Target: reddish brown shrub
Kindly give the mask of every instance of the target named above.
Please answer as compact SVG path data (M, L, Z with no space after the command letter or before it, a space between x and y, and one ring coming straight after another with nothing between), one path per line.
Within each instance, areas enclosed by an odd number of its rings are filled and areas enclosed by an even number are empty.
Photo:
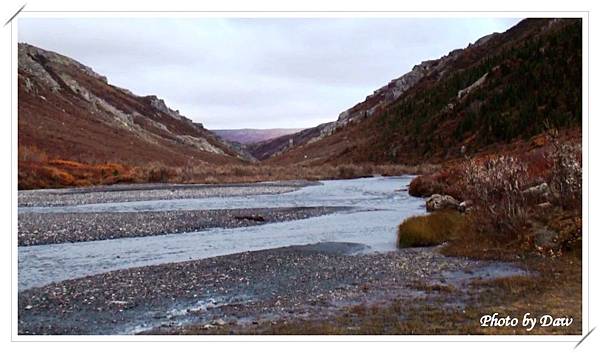
M436 175L428 174L430 175L424 175L418 176L412 180L409 186L409 195L417 197L426 197L437 193L442 194L448 185L440 183Z
M446 194L458 199L463 199L461 181L462 183L460 171L463 165L455 165L451 166L447 166L440 170L433 173L419 176L412 180L411 184L409 186L409 192L410 196L423 197L431 196L433 194Z
M581 145L570 143L555 143L552 150L549 154L548 158L552 162L552 166L549 177L549 185L553 195L554 203L559 205L567 209L580 209L582 204L582 168Z
M474 203L474 215L480 231L491 234L512 235L519 235L527 219L527 204L522 191L524 186L529 184L527 166L520 159L510 156L496 156L482 161L470 160L466 163L463 175L465 196Z

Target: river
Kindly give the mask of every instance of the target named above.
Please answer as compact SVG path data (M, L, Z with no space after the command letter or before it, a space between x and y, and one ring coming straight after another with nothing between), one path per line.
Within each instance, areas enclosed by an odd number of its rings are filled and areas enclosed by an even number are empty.
M277 248L286 246L338 242L363 244L367 252L385 252L395 250L395 232L398 225L404 218L424 212L423 200L409 196L405 189L413 177L379 177L344 180L329 180L291 192L279 194L187 199L141 201L46 207L19 207L19 213L36 212L132 212L183 210L331 206L351 207L343 211L313 218L232 229L212 229L199 232L69 243L29 246L20 246L18 251L19 291L60 281L122 269L200 259L243 252Z

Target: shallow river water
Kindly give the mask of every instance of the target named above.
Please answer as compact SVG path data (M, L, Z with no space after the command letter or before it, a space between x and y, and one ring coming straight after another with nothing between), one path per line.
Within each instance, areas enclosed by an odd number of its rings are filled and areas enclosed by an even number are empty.
M369 251L391 251L395 249L395 231L398 224L407 217L424 212L423 200L409 196L405 190L412 177L381 177L345 180L323 181L321 185L310 186L284 194L235 197L215 197L196 199L162 200L53 207L19 207L19 213L30 212L114 212L183 210L328 206L351 206L350 210L313 218L234 229L215 229L198 232L84 242L19 247L18 253L19 279L19 291L53 282L127 268L190 260L249 251L323 242L347 242L365 244Z

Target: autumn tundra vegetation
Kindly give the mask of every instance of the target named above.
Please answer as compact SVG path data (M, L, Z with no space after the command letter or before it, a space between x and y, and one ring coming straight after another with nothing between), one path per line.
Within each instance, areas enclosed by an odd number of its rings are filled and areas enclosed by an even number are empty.
M349 164L314 166L301 165L283 166L249 163L214 165L204 163L188 164L181 167L172 166L159 162L153 162L143 165L132 165L114 162L96 163L87 163L51 158L45 153L35 148L21 147L19 154L19 189L29 189L75 187L99 185L109 185L119 183L204 183L208 184L229 183L242 183L277 180L300 180L345 179L378 175L389 176L410 174L414 175L432 172L439 167L434 164L413 165L393 164Z
M403 237L415 238L413 232L404 231L413 223L428 224L421 227L422 237L429 239L435 238L423 229L439 234L437 244L452 239L452 230L459 233L474 233L519 247L533 249L552 254L558 254L568 250L581 248L582 161L580 142L560 135L554 130L534 138L531 150L472 157L468 157L436 172L414 178L408 191L413 195L428 196L435 194L450 195L457 200L468 201L469 207L462 212L451 210L455 217L464 218L463 228L434 226L440 223L436 214L410 219L400 226L398 234L398 244L404 244Z
M463 49L454 50L442 58L425 61L340 114L338 120L248 146L230 143L171 109L157 96L140 96L109 84L106 79L70 58L25 44L19 44L19 124L18 189L77 187L123 183L239 183L301 179L309 180L342 179L375 176L416 175L407 190L400 184L396 192L408 192L411 196L422 197L428 213L408 218L398 225L396 243L399 248L434 247L446 256L509 262L525 270L527 274L472 282L467 289L473 299L456 309L446 304L456 299L457 291L450 283L407 283L422 292L435 294L438 302L398 299L386 306L352 306L334 321L304 321L252 327L251 332L316 334L437 333L524 333L517 330L483 330L477 323L482 312L551 312L574 317L578 323L565 332L581 333L581 292L583 167L582 152L582 28L580 19L526 19L507 31L486 36Z

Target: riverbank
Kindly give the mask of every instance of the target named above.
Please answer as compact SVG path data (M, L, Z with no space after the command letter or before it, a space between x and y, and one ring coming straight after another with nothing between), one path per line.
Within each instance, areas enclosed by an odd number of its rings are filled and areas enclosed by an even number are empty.
M434 248L408 249L396 252L360 255L364 245L348 243L325 243L315 245L290 247L220 256L201 260L128 269L75 279L19 292L19 333L24 334L120 334L143 333L187 333L205 329L207 333L220 333L225 329L242 332L260 327L307 320L331 320L357 305L373 305L402 299L411 302L417 298L426 299L427 288L437 288L455 291L454 301L448 303L449 307L463 307L467 301L469 282L513 275L526 275L524 270L503 263L477 261L443 256Z
M341 313L325 320L308 318L274 322L264 322L251 327L224 326L208 329L198 325L181 328L156 330L152 333L205 334L324 335L509 335L582 335L581 259L571 256L563 258L545 259L533 258L520 261L514 265L526 270L528 274L494 278L474 279L462 287L419 283L415 286L422 291L422 295L408 300L401 296L382 303L367 303L347 307ZM519 323L515 326L482 327L481 317L498 313L498 318L516 318ZM539 319L550 316L554 320L573 320L568 326L562 324L542 326ZM526 313L539 321L531 330L521 324Z

